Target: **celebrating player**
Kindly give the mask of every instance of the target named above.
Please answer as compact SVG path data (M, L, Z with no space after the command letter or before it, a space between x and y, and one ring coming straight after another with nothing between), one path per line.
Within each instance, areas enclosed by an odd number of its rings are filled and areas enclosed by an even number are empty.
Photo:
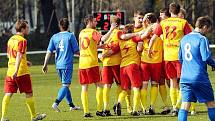
M209 118L211 121L215 121L215 110L214 93L208 76L207 69L207 65L209 65L213 67L211 68L215 68L215 62L212 57L211 53L209 49L208 39L204 36L211 29L212 23L209 17L199 17L196 22L195 29L193 32L183 37L183 38L180 43L179 59L182 64L182 71L181 75L180 86L182 94L182 103L181 108L179 112L178 119L178 121L187 121L187 116L189 108L190 108L191 102L196 102L197 100L201 103L205 103L208 109L208 114Z
M112 19L111 17L112 24L116 24L116 27L111 33L107 40L105 40L105 42L103 46L104 50L102 54L102 58L101 59L103 63L102 76L102 83L104 84L103 91L104 112L104 115L107 116L111 116L109 104L110 98L110 90L112 85L114 81L114 78L117 85L116 94L116 99L118 100L119 95L122 89L121 90L120 81L120 69L121 57L119 45L119 39L120 41L119 33L122 31L119 29L120 25L120 18L116 16L115 15Z
M175 3L171 3L169 6L169 10L171 14L171 17L161 21L160 24L156 24L158 25L154 31L155 34L152 37L150 41L149 46L148 55L151 56L151 50L153 42L158 35L159 37L162 33L163 34L164 48L164 55L165 67L167 76L170 80L170 96L173 108L172 114L177 116L178 110L176 107L176 104L179 93L179 89L178 80L180 77L181 69L181 65L178 59L179 43L182 37L187 34L191 32L191 28L190 28L188 23L186 20L179 18L178 19L178 14L180 11L180 5L179 5Z
M139 66L140 62L140 58L138 53L136 49L137 45L137 41L138 43L141 39L135 36L127 40L122 40L119 42L121 53L122 58L120 66L120 74L121 86L123 90L120 94L118 101L118 103L116 109L117 115L121 115L121 103L125 96L129 94L127 93L130 92L132 86L132 88L134 93L133 100L133 110L132 115L137 116L140 114L137 111L139 107L140 95L140 89L142 82L142 80L140 74L140 70ZM134 26L131 24L129 24L125 26L124 33L133 33L134 31Z
M142 46L144 46L139 48L143 48L141 58L141 69L143 82L141 90L141 100L143 108L144 113L146 113L147 99L148 90L147 92L148 84L149 79L151 83L150 98L150 107L148 112L150 115L154 115L155 113L154 106L158 93L158 84L160 79L161 73L161 69L163 57L163 44L161 39L159 38L156 40L152 47L152 54L150 59L147 55L148 51L148 46L150 38L152 34L152 30L154 25L156 24L157 20L156 16L152 13L147 13L144 18L145 24L146 22L146 27L147 27L144 33L144 34L141 35L141 39L143 39ZM138 46L141 46L141 44L138 44Z
M56 64L56 68L62 84L62 87L59 89L57 98L54 103L53 102L52 108L58 112L60 112L60 110L58 106L65 96L67 102L69 106L71 111L80 109L80 107L74 105L69 87L70 87L73 69L73 58L74 54L79 52L77 41L73 33L68 32L69 22L67 18L62 18L59 22L59 24L60 32L52 36L51 40L50 40L45 58L44 63L42 70L46 74L48 70L48 66L47 65L50 57L52 53L56 50L56 54L55 60Z
M9 120L5 118L10 100L13 94L17 92L17 89L19 89L20 93L25 93L26 97L26 103L28 107L31 117L31 121L36 121L44 119L46 116L46 114L36 114L35 107L32 90L32 84L29 69L28 65L29 66L31 66L31 63L27 61L26 55L27 47L27 41L24 37L24 35L28 35L29 33L29 29L28 22L24 20L17 20L15 27L17 33L10 38L7 44L7 54L9 59L8 63L8 67L7 74L5 78L4 90L5 94L2 101L2 114L1 121L9 121Z

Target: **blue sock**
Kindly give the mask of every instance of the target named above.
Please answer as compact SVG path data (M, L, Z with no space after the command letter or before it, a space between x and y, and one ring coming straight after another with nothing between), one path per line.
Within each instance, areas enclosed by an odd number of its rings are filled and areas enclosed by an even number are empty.
M215 107L211 108L208 108L208 114L210 121L215 121Z
M63 86L59 89L57 99L58 100L57 104L59 104L66 95L68 88L69 87Z
M66 100L70 107L74 107L74 105L72 99L71 92L69 88L68 88L66 96Z
M188 111L184 109L180 109L178 115L178 121L187 121L187 119Z

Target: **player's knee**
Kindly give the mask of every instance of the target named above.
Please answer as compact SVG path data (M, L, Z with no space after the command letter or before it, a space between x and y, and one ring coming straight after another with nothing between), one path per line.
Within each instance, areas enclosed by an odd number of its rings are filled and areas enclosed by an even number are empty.
M33 97L33 93L24 93L26 94L26 98L28 98Z
M189 109L191 105L191 103L189 102L182 102L181 107L181 109L188 110L189 110Z
M13 93L5 93L6 96L12 97Z
M104 87L107 88L111 88L112 84L105 84Z
M82 91L87 91L88 89L88 85L86 84L87 85L82 85Z
M62 84L62 86L67 87L71 86L69 85L71 84Z
M159 84L155 81L151 81L152 86L157 87L158 85Z
M215 107L215 102L213 101L209 102L207 102L206 105L208 108Z

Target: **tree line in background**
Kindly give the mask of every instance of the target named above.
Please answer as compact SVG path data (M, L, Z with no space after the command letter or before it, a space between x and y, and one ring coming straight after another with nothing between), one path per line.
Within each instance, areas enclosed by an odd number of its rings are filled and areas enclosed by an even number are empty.
M75 32L76 36L84 26L83 19L87 14L98 11L112 11L121 10L126 12L126 23L133 22L133 12L136 10L140 10L144 12L154 12L158 15L161 8L167 7L172 2L177 2L187 11L186 18L190 24L194 25L194 23L199 16L207 15L211 17L215 22L215 0L0 0L0 40L2 44L0 46L1 49L0 52L6 52L6 43L8 39L11 35L13 30L14 24L16 20L22 18L28 20L31 30L31 36L27 37L30 40L28 49L33 50L42 50L46 49L49 39L53 34L59 32L58 25L58 20L63 17L68 17L71 22L71 30ZM211 33L210 38L214 40L214 35L213 37ZM214 26L215 29L215 23ZM215 33L215 31L212 32Z

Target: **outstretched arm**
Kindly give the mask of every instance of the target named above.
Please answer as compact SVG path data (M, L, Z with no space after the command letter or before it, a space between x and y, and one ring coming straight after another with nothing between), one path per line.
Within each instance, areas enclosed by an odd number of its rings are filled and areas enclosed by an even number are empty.
M48 65L47 67L48 63L48 62L50 58L52 53L49 51L47 51L44 62L42 69L42 70L44 74L47 73L48 69Z
M116 23L112 23L111 26L110 30L104 35L101 37L101 41L105 42L110 36L112 32L116 27Z

